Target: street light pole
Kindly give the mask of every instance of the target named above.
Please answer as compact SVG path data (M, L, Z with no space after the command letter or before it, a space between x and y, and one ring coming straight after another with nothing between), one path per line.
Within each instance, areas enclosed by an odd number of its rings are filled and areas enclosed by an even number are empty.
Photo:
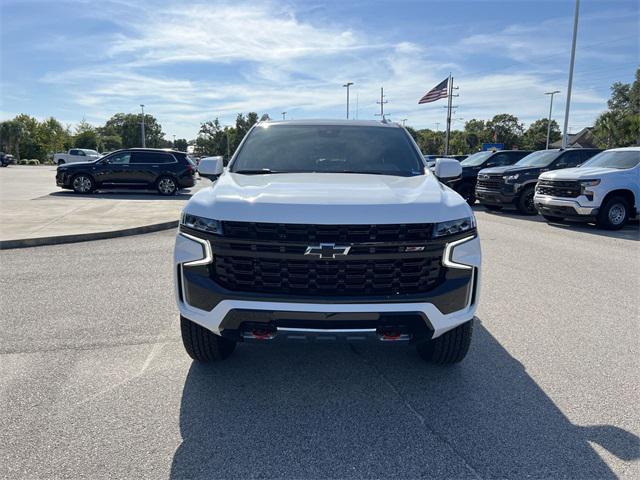
M570 64L567 94L565 113L562 142L562 149L567 148L568 140L567 134L569 118L571 95L573 75L575 59L575 54L577 35L580 0L576 0L573 30L573 34L571 55Z
M405 118L403 119L402 120L402 126L405 127L405 122L409 119Z
M141 130L142 144L142 148L146 148L145 135L145 125L144 108L144 104L140 104L140 106L142 110L142 115Z
M557 90L555 91L549 92L545 92L545 95L550 95L550 107L549 111L548 124L546 142L546 149L549 149L550 138L551 120L552 115L553 99L554 95L559 93L561 92Z
M281 111L282 117L282 119L285 120L286 114L288 112L284 111L282 113Z
M351 85L355 85L354 84L353 82L347 82L347 83L342 86L345 87L346 87L346 118L349 119L349 89Z

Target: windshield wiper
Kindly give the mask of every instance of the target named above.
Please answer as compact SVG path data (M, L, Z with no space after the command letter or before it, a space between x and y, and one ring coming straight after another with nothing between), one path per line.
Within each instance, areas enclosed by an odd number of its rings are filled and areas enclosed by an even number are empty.
M284 172L272 171L273 170L266 168L262 168L264 169L249 169L233 171L232 173L242 174L249 175L272 174L273 173L282 173Z

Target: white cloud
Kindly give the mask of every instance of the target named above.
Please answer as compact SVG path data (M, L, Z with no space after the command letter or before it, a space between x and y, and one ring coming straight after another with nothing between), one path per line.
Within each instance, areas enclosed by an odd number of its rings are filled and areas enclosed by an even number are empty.
M344 81L354 81L351 110L355 113L357 97L360 118L372 118L377 109L379 86L384 85L389 101L386 109L396 121L406 117L413 126L433 128L434 122L444 123L444 101L424 106L417 106L417 99L452 71L460 88L456 117L487 118L497 113L510 112L528 122L546 115L546 89L565 87L564 71L552 62L544 63L544 49L549 53L559 48L555 39L541 37L540 32L558 25L512 26L492 35L476 34L463 38L451 47L427 49L409 41L390 42L373 35L336 25L304 23L294 13L273 3L252 3L201 4L136 9L136 15L115 11L109 13L121 29L117 35L111 34L96 44L96 66L46 74L43 81L61 86L79 105L88 109L87 118L103 121L117 111L136 111L138 103L145 103L149 112L157 116L166 133L193 138L201 122L219 116L224 123L231 123L238 112L268 112L276 119L283 109L292 117L342 116L344 109ZM575 89L573 123L584 125L591 123L597 112L604 109L605 99L593 90L577 85ZM519 69L515 73L488 67L476 73L465 68L465 58L488 50ZM562 98L558 99L556 113L562 109Z

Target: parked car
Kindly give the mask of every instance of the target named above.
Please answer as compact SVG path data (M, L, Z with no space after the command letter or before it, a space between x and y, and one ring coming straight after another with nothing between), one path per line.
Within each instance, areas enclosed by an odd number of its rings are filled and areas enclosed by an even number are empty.
M578 168L571 168L543 173L538 180L534 201L535 206L541 215L549 222L556 222L566 218L593 221L601 228L613 230L622 228L631 217L638 217L640 213L640 146L607 150L595 156Z
M155 189L162 195L173 195L181 188L194 187L196 180L196 167L185 153L169 150L133 148L116 151L109 155L90 162L68 164L58 166L56 176L57 185L66 189L72 189L77 193L89 193L96 189L117 188L136 188Z
M9 165L14 164L16 163L15 159L12 154L7 154L3 152L0 152L0 167L6 167Z
M197 361L221 360L231 354L238 341L265 341L275 339L346 338L353 342L370 336L381 341L414 343L423 359L443 364L460 362L468 351L477 301L481 254L473 211L457 193L441 186L436 176L426 168L420 152L405 129L389 122L337 121L260 122L249 131L225 170L221 159L203 159L199 166L200 175L217 180L211 187L200 190L189 200L182 214L174 252L176 297L180 314L182 338L187 353ZM435 170L442 181L460 175L460 162L439 158Z
M86 149L71 149L66 153L58 153L54 154L53 159L54 164L59 165L70 163L83 162L89 162L97 159L102 156L96 150Z
M476 204L475 189L478 172L485 168L512 165L527 155L532 151L514 150L503 150L501 151L488 151L478 152L469 156L461 162L463 169L462 176L458 179L447 182L449 186L459 193L470 205Z
M499 210L506 206L511 207L516 207L518 211L524 214L533 215L538 214L533 201L536 183L540 174L547 171L575 167L583 163L601 151L597 149L578 148L580 149L555 149L536 151L519 160L515 165L489 168L479 171L475 194L477 201L490 210Z

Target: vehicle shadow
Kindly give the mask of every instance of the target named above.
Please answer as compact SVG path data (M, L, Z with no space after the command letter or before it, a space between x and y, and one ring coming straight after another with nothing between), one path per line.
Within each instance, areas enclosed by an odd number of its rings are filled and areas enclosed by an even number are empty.
M172 461L171 478L287 477L292 478L419 478L486 478L615 478L615 474L588 443L595 442L625 462L640 458L638 437L613 425L574 426L522 367L478 321L470 354L462 364L451 367L438 367L423 363L412 348L362 344L358 345L240 345L232 357L220 364L204 365L193 363L186 378L180 409L181 443Z
M623 229L615 231L601 229L596 227L595 224L580 221L564 220L560 222L547 222L541 215L524 215L512 209L505 209L498 211L491 211L476 203L472 208L476 212L483 212L489 215L499 216L511 218L519 220L525 220L540 223L546 223L551 227L553 227L596 235L612 238L640 241L640 223L637 219L631 220L628 223Z
M171 201L180 200L184 201L189 199L196 192L189 190L180 190L176 195L164 196L152 190L134 190L118 189L116 190L97 190L90 194L84 195L77 194L72 191L57 191L39 198L51 198L90 199L125 200L158 200Z
M629 221L625 227L619 230L605 230L597 228L595 225L586 223L565 221L563 222L550 222L548 223L550 227L575 231L601 236L625 240L640 241L640 224L637 219L633 221Z

